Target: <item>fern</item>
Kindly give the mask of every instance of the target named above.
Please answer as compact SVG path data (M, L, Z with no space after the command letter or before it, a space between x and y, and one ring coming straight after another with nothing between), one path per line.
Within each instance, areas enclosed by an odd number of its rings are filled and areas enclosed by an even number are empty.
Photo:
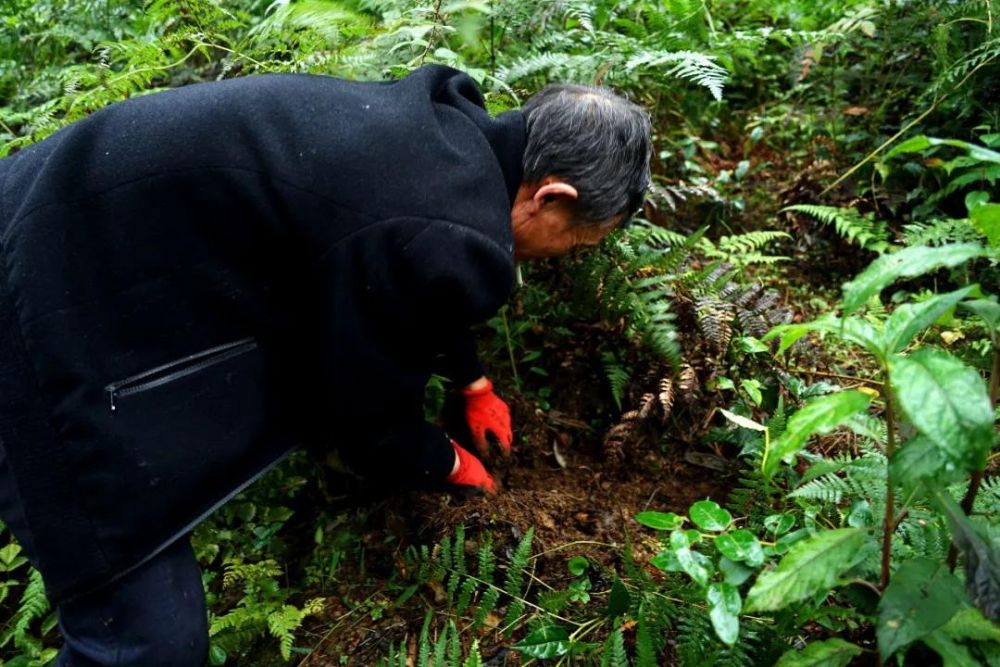
M244 594L235 607L220 615L211 615L208 634L213 640L213 645L226 653L239 653L245 651L257 640L268 635L277 640L282 658L290 661L296 632L307 617L319 614L324 610L325 598L315 598L308 600L301 608L287 603L293 591L281 587L277 579L284 572L274 560L266 560L250 564L239 560L231 560L226 563L222 587L232 589L242 584Z
M471 574L465 555L465 526L458 526L453 534L446 535L432 550L425 546L408 548L405 555L408 570L414 573L418 584L425 584L432 581L445 582L448 599L456 614L463 615L472 612L472 626L476 628L483 626L490 614L495 611L503 596L509 600L506 625L509 633L515 629L525 606L523 596L523 577L530 561L533 529L529 530L521 539L511 558L502 588L494 583L497 564L492 538L487 534L483 537L477 553L477 563L475 574Z
M520 541L513 555L507 571L504 586L505 593L511 597L511 602L504 620L504 624L508 629L508 637L525 609L524 601L522 597L524 573L528 566L531 554L531 546L535 528L529 528Z
M600 665L603 667L628 667L628 662L621 628L617 628L610 633L605 643Z
M478 640L474 640L463 660L459 630L453 621L447 622L435 641L431 642L431 629L432 612L428 611L416 645L416 662L409 662L406 642L400 642L398 648L390 645L388 653L376 663L380 667L482 667L483 661L479 648Z
M803 213L825 224L833 226L839 235L848 241L864 249L881 254L892 248L889 230L884 222L876 220L873 213L862 214L852 208L841 208L826 206L802 204L787 207L782 211L791 211Z
M716 243L706 238L702 238L698 247L709 259L716 259L739 268L743 268L756 264L772 264L782 261L787 261L789 257L765 255L760 252L763 247L781 239L791 238L788 233L776 231L754 231L741 234L721 237Z
M44 583L39 571L31 568L28 573L28 580L19 602L17 610L11 620L12 626L9 634L4 632L4 638L0 642L0 646L6 645L11 638L15 647L25 651L30 655L38 655L43 651L41 640L31 635L31 628L34 623L44 618L51 606L45 593Z
M689 80L708 89L716 100L721 100L724 86L728 78L726 70L717 64L715 57L690 51L647 51L632 57L624 65L626 72L648 69L659 69L666 66L666 75Z
M320 613L324 607L324 601L321 597L308 601L305 606L300 609L291 605L285 605L278 610L272 612L267 615L267 624L270 634L279 640L280 652L282 656L286 661L291 659L291 651L294 640L294 632L300 628L304 619L308 616Z
M623 367L612 353L607 352L602 355L602 361L604 366L605 374L610 386L612 397L619 409L621 409L621 403L623 394L631 379L630 373Z
M994 37L984 41L969 51L933 82L931 86L926 90L924 97L928 100L932 96L936 97L944 93L951 93L957 85L964 81L975 72L990 64L1000 60L1000 37Z
M968 221L964 219L939 218L923 222L915 222L903 226L904 234L902 235L907 246L916 246L920 245L937 246L953 243L981 241L982 237Z

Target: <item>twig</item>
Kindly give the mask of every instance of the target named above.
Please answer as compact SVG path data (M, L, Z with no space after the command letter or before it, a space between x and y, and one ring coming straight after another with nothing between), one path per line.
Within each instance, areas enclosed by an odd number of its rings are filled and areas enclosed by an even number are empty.
M789 371L795 373L817 375L824 377L830 377L852 381L871 385L881 387L883 383L877 380L828 372L824 371L796 368L790 368Z

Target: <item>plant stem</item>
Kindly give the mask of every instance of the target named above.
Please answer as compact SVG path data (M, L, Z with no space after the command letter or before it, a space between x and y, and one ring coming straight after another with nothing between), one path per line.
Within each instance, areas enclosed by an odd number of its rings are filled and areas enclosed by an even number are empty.
M893 403L893 392L887 376L883 388L883 397L885 401L886 409L887 434L886 457L887 461L886 478L887 487L882 550L880 587L884 590L889 582L892 538L896 525L894 503L894 493L891 472L891 461L895 448L895 419Z
M521 392L521 385L517 369L513 346L507 314L507 305L501 311L501 315L504 328L505 338L510 360L513 377L517 390Z

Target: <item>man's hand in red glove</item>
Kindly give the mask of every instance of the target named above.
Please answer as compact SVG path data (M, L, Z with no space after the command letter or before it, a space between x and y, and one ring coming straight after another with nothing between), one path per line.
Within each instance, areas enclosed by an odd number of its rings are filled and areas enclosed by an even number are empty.
M491 381L484 377L462 389L462 393L465 399L465 417L475 446L481 457L488 456L490 447L488 438L491 434L499 444L504 456L510 456L512 441L511 416L507 404L494 393Z
M455 464L452 472L446 480L449 484L476 488L491 494L496 493L494 482L492 478L487 472L481 462L476 457L452 440L451 443L454 449L456 457Z

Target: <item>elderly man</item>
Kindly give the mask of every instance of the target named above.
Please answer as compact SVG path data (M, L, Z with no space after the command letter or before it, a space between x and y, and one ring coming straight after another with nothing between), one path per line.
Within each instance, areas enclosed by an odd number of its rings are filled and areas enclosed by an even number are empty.
M458 485L494 491L482 462L422 417L422 394L431 371L441 373L461 387L476 448L485 453L489 433L509 452L512 438L509 413L479 366L469 328L493 314L510 294L515 260L551 256L597 242L638 208L648 183L651 126L644 110L602 88L547 87L521 109L490 118L473 79L445 66L427 66L396 82L362 83L310 75L274 74L192 85L113 104L0 162L0 439L0 513L43 575L65 639L59 665L198 665L204 660L208 638L200 575L186 535L199 521L301 444L334 443L352 468L402 486Z

